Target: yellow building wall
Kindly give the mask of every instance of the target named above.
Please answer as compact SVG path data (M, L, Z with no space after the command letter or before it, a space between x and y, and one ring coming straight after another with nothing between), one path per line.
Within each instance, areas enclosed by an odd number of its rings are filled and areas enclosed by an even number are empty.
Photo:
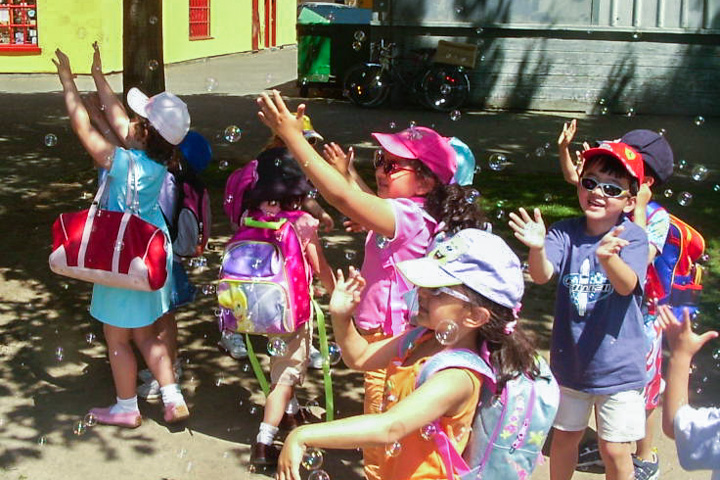
M51 0L37 0L38 45L41 49L40 53L0 51L0 73L54 73L56 70L51 60L57 47L61 49L69 56L74 73L89 73L92 59L92 42L98 40L102 48L104 71L116 71L122 69L122 0L69 0L65 1Z

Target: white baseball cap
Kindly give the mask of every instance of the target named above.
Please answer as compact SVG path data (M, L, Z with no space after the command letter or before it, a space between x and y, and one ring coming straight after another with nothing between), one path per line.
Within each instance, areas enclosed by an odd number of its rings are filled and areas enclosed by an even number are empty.
M162 137L174 146L180 144L190 129L190 116L186 103L170 92L163 92L150 98L137 88L133 87L128 91L127 100L128 106L136 113L149 121L150 125L155 128Z

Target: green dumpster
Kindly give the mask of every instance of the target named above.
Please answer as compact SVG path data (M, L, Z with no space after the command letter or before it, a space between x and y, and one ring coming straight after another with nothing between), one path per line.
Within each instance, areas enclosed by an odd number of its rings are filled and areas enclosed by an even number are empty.
M301 96L307 96L308 88L319 87L342 87L345 74L352 65L369 60L371 10L347 7L343 5L320 2L301 3L297 24L298 58L298 78L297 82Z

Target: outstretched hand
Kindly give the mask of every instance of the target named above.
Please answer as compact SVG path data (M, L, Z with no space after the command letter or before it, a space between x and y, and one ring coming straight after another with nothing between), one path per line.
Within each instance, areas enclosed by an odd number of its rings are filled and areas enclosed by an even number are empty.
M334 142L332 142L323 146L322 154L327 163L333 166L341 174L346 177L348 176L354 160L354 150L351 146L348 150L347 155L339 145Z
M91 70L93 73L97 72L102 74L102 62L101 57L100 50L97 40L92 45L93 50L94 50L92 63Z
M521 207L518 211L519 215L513 212L509 214L510 219L509 225L514 232L514 236L529 248L534 249L543 248L545 240L546 230L539 208L535 208L533 212L533 218L531 218L527 211Z
M301 480L299 468L306 448L298 441L294 430L286 439L284 443L278 459L278 463L275 476L276 480Z
M564 122L562 131L559 136L558 141L558 147L562 149L567 149L573 140L577 131L577 121L578 120L574 119L569 122Z
M719 337L718 331L709 331L699 335L692 331L692 324L688 309L683 309L683 320L681 323L674 314L672 308L667 305L658 306L658 323L665 332L671 352L692 357L709 341Z
M269 94L263 92L257 100L257 103L260 109L258 116L262 123L264 124L284 140L286 136L294 131L299 132L302 136L303 124L303 118L306 108L304 104L299 105L295 113L290 112L281 96L279 91L274 90Z
M366 284L365 280L361 275L354 267L350 266L347 279L346 280L341 269L337 270L336 282L334 290L330 300L329 307L331 315L350 317L353 313L356 307L360 303L361 294Z
M67 82L72 82L74 79L71 68L69 59L65 53L58 48L55 52L56 59L51 59L57 69L60 80L63 85Z
M603 236L596 250L596 256L599 260L608 259L613 256L619 254L623 247L628 245L630 241L618 237L624 231L624 227L620 226L619 225Z

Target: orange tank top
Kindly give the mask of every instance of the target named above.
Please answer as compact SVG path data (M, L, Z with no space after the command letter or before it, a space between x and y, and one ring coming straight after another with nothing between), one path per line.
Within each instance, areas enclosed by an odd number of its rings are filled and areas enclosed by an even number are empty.
M380 477L384 480L443 480L448 478L443 461L432 438L424 439L420 429L410 433L393 446L386 446L386 453L380 465ZM478 373L471 370L465 370L473 383L473 392L459 413L451 417L441 417L438 422L457 451L462 452L467 444L475 411L479 398L482 379ZM403 366L401 358L394 360L388 368L385 386L383 412L415 391L415 384L422 367L429 357L424 357L411 365Z

